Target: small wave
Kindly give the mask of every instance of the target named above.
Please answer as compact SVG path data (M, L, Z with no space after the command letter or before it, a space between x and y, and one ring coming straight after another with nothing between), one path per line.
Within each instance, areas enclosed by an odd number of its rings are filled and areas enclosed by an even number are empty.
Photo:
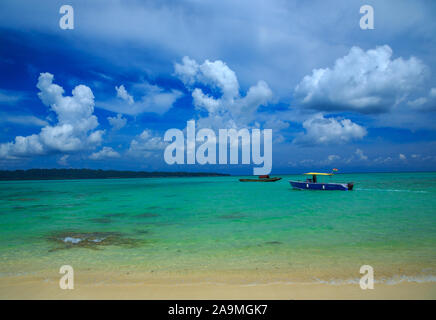
M393 285L405 282L420 283L436 282L436 275L416 276L412 276L401 275L388 278L374 279L374 283ZM327 281L319 279L314 279L319 283L333 285L360 284L360 278L356 278L354 279L332 279Z
M409 190L391 189L372 189L358 188L354 190L361 191L374 191L391 192L399 192L416 193L429 193L428 191L418 190Z
M359 285L360 281L360 278L348 279L338 279L324 280L317 278L310 280L306 280L300 281L296 280L292 281L285 281L259 282L258 281L238 284L241 286L246 287L272 286L277 285L299 285L303 284L307 285L314 284L322 284L338 286L345 285ZM416 276L407 276L403 275L401 276L394 276L390 278L386 278L374 279L374 284L379 284L394 285L405 282L414 283L423 283L436 282L436 275ZM179 283L175 283L175 285L180 286L189 286L201 284L212 285L228 285L229 283L225 282L203 281L205 282Z
M410 282L421 283L432 282L436 282L436 275L418 276L407 276L403 275L403 276L394 277L387 279L383 279L384 283L389 284L395 284L403 282Z
M106 238L102 237L104 238L87 239L85 239L70 237L66 237L62 240L66 243L78 244L79 243L83 241L83 240L87 240L95 243L99 243L103 241Z
M66 243L71 243L76 244L82 241L82 239L78 238L68 237L66 237L62 240Z

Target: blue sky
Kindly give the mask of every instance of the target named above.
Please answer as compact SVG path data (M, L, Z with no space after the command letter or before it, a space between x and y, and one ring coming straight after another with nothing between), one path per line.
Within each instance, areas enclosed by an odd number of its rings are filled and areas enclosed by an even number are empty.
M168 166L164 161L164 132L171 128L185 129L187 120L195 119L199 127L220 128L268 128L273 130L273 173L287 173L338 168L343 172L358 171L436 170L436 69L435 2L430 1L233 1L40 1L34 5L26 1L3 0L0 5L0 165L3 170L40 167L183 171L212 171L247 174L252 172L252 165L211 166L187 165ZM373 5L375 15L375 30L360 30L360 7L365 4ZM61 30L59 9L64 3L74 7L74 30Z

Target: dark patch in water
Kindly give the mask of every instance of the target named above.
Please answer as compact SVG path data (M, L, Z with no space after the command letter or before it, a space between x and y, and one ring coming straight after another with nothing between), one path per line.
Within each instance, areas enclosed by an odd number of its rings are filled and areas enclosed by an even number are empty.
M56 245L53 249L49 250L49 252L66 249L77 248L85 248L95 250L99 250L106 246L114 245L115 246L120 246L128 248L134 248L143 245L146 241L125 237L122 233L116 232L86 232L64 231L57 232L54 232L46 236L46 240Z
M16 206L12 207L12 209L17 210L24 210L39 209L49 207L51 206L39 204L37 205L21 206Z
M159 226L163 226L174 225L177 223L171 222L165 222L161 221L159 222L147 222L147 224Z
M89 221L97 223L107 224L112 222L112 220L108 218L92 218L94 219L89 219Z
M84 204L74 204L66 203L64 204L60 204L56 205L57 207L62 208L70 208L80 206Z
M119 217L127 215L124 213L111 213L109 214L105 214L104 217Z
M232 214L222 215L218 216L219 218L226 219L238 219L246 217L245 215L238 213L230 213Z
M177 194L169 194L167 195L162 196L168 198L177 197Z
M39 199L33 198L12 198L7 200L11 201L36 201Z
M136 233L141 234L148 234L151 232L147 230L135 230Z
M36 205L31 205L26 208L30 208L28 209L32 208L41 208L50 207L49 205L39 204L34 204Z
M152 210L158 209L161 207L157 206L149 206L151 207L147 207L147 209Z
M150 218L157 217L160 215L153 213L145 213L137 215L137 217L144 218Z
M279 245L283 243L279 241L268 241L270 242L265 242L265 244L270 245Z

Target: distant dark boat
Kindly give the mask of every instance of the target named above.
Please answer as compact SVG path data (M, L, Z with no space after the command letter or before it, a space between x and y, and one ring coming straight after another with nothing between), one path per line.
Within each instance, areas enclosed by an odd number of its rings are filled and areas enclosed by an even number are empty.
M317 173L312 172L308 173L305 173L305 175L312 175L312 179L308 179L305 181L289 181L294 189L303 190L338 190L347 191L347 190L351 191L354 186L354 182L346 183L323 183L317 181L317 176L331 176L334 174L328 173Z
M255 179L239 179L240 182L273 182L283 179L279 177L274 177L272 178L268 175L262 175Z

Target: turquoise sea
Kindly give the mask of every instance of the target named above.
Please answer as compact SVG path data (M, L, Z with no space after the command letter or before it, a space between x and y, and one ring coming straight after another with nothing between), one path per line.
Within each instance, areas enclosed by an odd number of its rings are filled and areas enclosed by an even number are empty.
M147 274L154 273L157 277L192 278L204 276L217 281L226 281L228 275L246 282L260 281L313 281L330 282L353 281L358 278L360 265L372 265L377 281L436 281L436 173L376 173L372 174L341 174L325 178L326 181L355 182L355 191L298 191L291 188L288 179L303 179L303 176L282 176L283 180L273 183L240 183L237 177L173 178L44 181L0 181L0 277L57 273L61 265L70 264L76 271Z

